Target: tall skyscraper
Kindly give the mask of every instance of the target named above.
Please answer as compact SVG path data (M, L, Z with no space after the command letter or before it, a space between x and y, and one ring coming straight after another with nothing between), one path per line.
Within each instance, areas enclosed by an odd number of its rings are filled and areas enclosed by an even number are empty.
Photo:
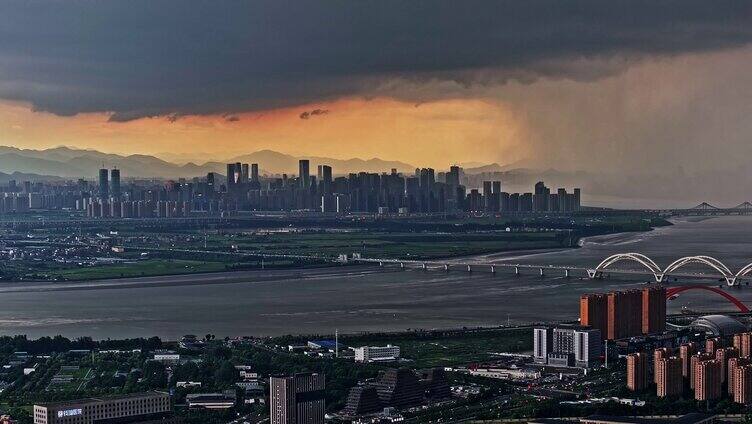
M538 212L542 212L549 211L550 192L549 188L545 186L544 182L540 181L535 184L534 191L534 211Z
M323 424L325 412L325 380L324 375L316 373L302 373L291 376L270 378L270 412L271 424Z
M299 160L299 173L298 173L300 188L310 188L310 169L309 171L310 164L309 160Z
M241 171L240 182L243 184L247 184L249 181L249 166L246 162L241 165Z
M226 165L227 171L226 170L227 176L226 174L227 182L226 187L228 193L234 191L235 183L235 177L236 173L235 164L233 163L229 163Z
M259 166L257 163L253 163L252 165L251 163L251 181L254 182L258 182L259 180Z
M325 194L330 194L332 190L332 185L333 181L332 174L332 170L331 166L325 165L320 165L320 169L321 177L318 179L323 183L323 187Z
M99 170L99 194L100 198L105 199L109 198L109 185L108 170L103 168Z
M636 391L642 390L647 387L649 380L648 356L644 353L635 353L627 355L627 386L629 390Z
M121 196L121 191L120 170L116 168L110 171L110 177L112 197L119 200Z
M662 358L657 362L655 370L657 390L657 396L659 397L678 396L682 394L684 385L681 373L681 359L676 357L669 357L667 358Z

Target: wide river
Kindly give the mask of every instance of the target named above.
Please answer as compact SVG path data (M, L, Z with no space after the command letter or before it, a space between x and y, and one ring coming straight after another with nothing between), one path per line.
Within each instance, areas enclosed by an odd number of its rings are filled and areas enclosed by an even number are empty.
M9 283L0 285L0 334L26 334L32 337L61 334L68 337L91 336L97 339L156 335L173 340L184 334L213 334L221 336L300 334L389 330L474 326L573 319L578 316L578 297L582 292L601 291L640 286L648 277L593 280L577 277L565 278L559 273L549 272L544 278L531 271L517 278L507 270L496 274L413 270L401 271L391 268L349 266L310 270L285 270L143 278L73 283ZM501 262L592 267L609 255L622 252L643 252L663 267L680 256L707 255L720 259L734 271L752 261L752 217L722 217L703 220L686 220L651 232L610 235L586 239L580 249L492 254L471 258ZM685 292L669 304L669 311L677 311L682 305L701 310L734 310L723 298L708 292ZM752 305L752 289L745 286L730 291L745 303ZM698 267L686 271L704 271Z

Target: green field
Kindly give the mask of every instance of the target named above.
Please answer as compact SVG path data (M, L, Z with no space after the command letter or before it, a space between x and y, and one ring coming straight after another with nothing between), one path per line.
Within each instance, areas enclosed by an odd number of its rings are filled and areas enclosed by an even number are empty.
M507 329L491 330L474 333L459 333L447 336L413 337L408 334L389 337L372 337L342 338L341 342L349 346L380 345L390 343L400 347L402 357L414 361L410 367L421 368L466 365L472 362L480 362L497 358L497 353L506 352L527 352L532 350L532 330L527 328L505 330Z
M79 391L84 386L88 379L93 378L92 369L88 367L61 367L60 371L54 376L48 385L47 390L54 391L65 391L63 392Z
M51 271L51 276L59 276L68 280L83 280L146 276L166 275L192 273L224 271L229 265L221 262L213 262L193 260L179 260L153 259L129 263L110 265L102 265L91 267L83 267L63 269Z
M222 250L234 245L240 252L259 253L292 253L304 255L316 254L335 257L339 254L357 252L370 257L382 257L426 259L477 254L511 250L569 247L575 242L564 232L503 232L479 234L475 233L464 234L460 233L443 234L439 233L376 233L364 232L342 233L320 232L322 233L298 233L265 235L246 233L209 235L206 240L206 248L210 250ZM197 248L203 246L203 239L192 247Z

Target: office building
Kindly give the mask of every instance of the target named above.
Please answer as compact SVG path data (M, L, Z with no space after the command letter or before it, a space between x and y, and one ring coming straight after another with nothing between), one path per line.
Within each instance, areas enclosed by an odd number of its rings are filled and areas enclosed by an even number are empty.
M385 370L379 379L377 387L377 391L381 404L385 407L392 407L400 409L417 405L423 402L424 398L424 391L417 377L412 370L405 368Z
M539 363L546 363L553 366L590 368L600 361L602 350L602 337L600 331L589 327L572 325L562 325L551 329L544 327L535 327L534 332L534 360Z
M125 423L145 421L164 417L171 412L170 394L159 392L146 392L114 397L92 398L68 401L46 403L34 405L33 412L34 424L86 424Z
M627 386L629 390L636 391L642 390L647 387L649 380L648 355L640 352L627 355Z
M549 327L536 327L534 330L534 361L537 363L547 363L548 354L553 351L553 330Z
M277 377L270 377L270 424L323 424L325 412L325 380L324 375L316 373L300 373L293 376Z
M394 361L400 358L400 350L399 346L388 345L383 347L367 346L359 347L354 349L354 360L357 362L371 362Z
M678 396L682 394L684 385L682 376L681 359L677 357L662 358L657 361L655 369L655 378L657 389L657 396L661 397Z
M714 359L707 359L703 360L698 360L695 365L694 387L695 395L695 400L701 401L706 400L712 400L720 398L721 394L721 365L719 361Z
M595 364L600 362L600 358L602 350L602 339L600 330L588 328L580 328L574 330L573 334L574 344L573 348L575 365L578 367L589 368Z

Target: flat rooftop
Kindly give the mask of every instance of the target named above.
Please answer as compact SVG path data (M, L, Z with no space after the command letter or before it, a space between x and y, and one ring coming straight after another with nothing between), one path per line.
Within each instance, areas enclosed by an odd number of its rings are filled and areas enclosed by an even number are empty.
M57 409L57 408L66 407L89 404L93 404L113 401L142 398L153 398L169 396L167 392L152 391L144 392L112 396L93 398L85 398L66 401L63 401L44 403L35 404L35 406L41 406L41 407Z

